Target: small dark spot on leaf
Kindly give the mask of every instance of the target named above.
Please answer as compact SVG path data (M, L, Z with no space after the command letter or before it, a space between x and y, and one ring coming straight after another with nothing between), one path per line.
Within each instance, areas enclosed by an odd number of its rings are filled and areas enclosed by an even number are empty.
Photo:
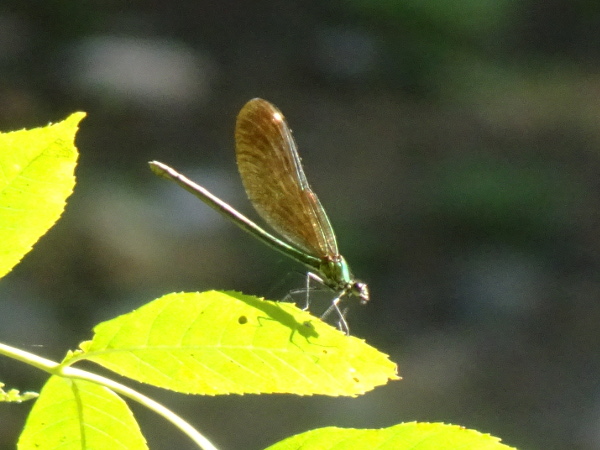
M243 325L244 324L248 323L248 319L247 317L242 315L238 319L238 323Z
M357 383L361 382L360 381L358 378L354 377L353 380Z

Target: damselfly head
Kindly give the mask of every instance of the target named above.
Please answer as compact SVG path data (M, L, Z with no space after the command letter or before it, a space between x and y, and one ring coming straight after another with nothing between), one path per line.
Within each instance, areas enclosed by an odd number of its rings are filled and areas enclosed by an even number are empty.
M370 299L369 289L366 283L355 280L351 285L349 289L350 294L355 296L359 298L360 304L364 305L368 303Z

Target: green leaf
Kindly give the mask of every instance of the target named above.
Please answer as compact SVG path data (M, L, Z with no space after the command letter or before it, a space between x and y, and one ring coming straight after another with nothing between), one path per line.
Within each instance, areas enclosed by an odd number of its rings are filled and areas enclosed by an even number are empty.
M102 449L147 449L146 443L134 418L126 403L111 390L89 382L53 376L45 385L27 420L25 428L19 439L18 450L28 450L59 449L63 450Z
M212 395L235 393L289 393L304 395L356 396L397 377L395 364L384 355L357 338L345 335L329 325L288 303L267 301L233 292L224 293L211 291L204 293L176 293L167 295L152 302L135 311L95 326L93 340L82 344L83 353L75 353L69 364L80 359L91 360L120 374L142 382L184 393Z
M5 385L4 383L0 382L0 402L7 402L20 403L24 401L30 400L38 397L38 393L29 391L22 393L16 389L9 389L7 392L3 389Z
M86 114L75 113L62 122L45 127L0 134L0 278L9 272L58 219L64 210L66 200L72 192L75 182L74 171L77 159L77 150L74 145L74 138L79 123Z
M365 450L373 449L382 450L437 450L441 449L448 450L456 449L465 450L508 450L513 448L500 443L500 439L492 436L458 426L440 423L424 423L410 422L382 429L347 429L332 427L317 429L288 438L267 448L266 450L314 449L325 450L329 449L342 450L358 449Z

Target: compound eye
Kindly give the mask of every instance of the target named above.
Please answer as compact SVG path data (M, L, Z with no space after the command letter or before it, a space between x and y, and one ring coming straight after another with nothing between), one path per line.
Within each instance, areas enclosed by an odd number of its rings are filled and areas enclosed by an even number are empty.
M361 305L362 304L366 304L370 299L370 297L368 287L366 283L360 282L355 282L352 288L352 291L355 296L359 297Z

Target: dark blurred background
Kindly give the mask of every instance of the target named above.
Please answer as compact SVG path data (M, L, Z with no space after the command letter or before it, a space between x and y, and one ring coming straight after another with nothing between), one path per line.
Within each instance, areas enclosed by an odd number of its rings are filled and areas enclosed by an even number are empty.
M56 359L91 335L90 327L172 291L230 289L277 299L303 284L302 268L254 240L187 193L151 174L146 162L154 158L172 165L254 218L235 167L233 136L236 113L249 98L264 97L282 109L294 131L309 180L329 213L342 251L358 277L369 282L373 299L367 307L353 305L349 317L352 332L392 356L404 378L356 399L279 396L192 397L149 389L150 393L188 419L223 449L259 449L289 435L320 426L384 427L404 421L444 421L490 433L521 449L600 449L600 3L587 0L456 0L376 2L364 0L314 1L60 1L28 2L9 0L0 5L0 129L5 131L44 125L80 109L88 113L76 140L81 154L77 187L61 220L0 285L0 341ZM195 448L162 420L134 405L152 449ZM12 388L40 390L46 375L2 357L0 379ZM13 448L31 403L0 406L0 448Z

